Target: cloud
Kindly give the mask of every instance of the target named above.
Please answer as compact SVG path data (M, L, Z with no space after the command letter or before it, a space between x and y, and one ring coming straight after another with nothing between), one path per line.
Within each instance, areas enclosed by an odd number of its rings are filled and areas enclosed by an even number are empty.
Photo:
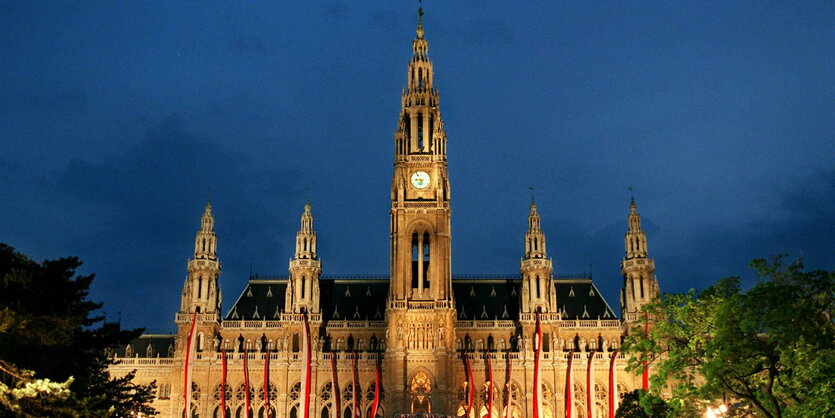
M84 212L79 215L89 221L89 229L84 236L75 238L76 247L89 254L88 267L98 273L97 285L98 297L107 300L110 309L121 308L128 323L168 324L171 312L177 310L186 260L192 253L193 238L207 197L212 196L219 242L219 257L230 268L225 270L221 281L228 297L235 297L247 277L249 264L272 266L276 256L293 250L283 247L278 237L292 236L293 228L284 222L295 218L297 208L286 208L275 201L277 196L299 196L299 191L287 180L295 177L291 171L260 168L254 165L250 156L189 133L181 117L173 115L161 122L147 127L143 141L99 162L77 159L72 160L55 183L55 193L69 207ZM155 301L149 304L136 301Z
M750 284L755 277L746 264L755 258L769 258L786 253L794 258L802 257L808 269L835 270L835 211L835 202L832 198L835 193L835 170L818 172L806 177L793 190L775 190L770 193L773 201L760 204L776 207L775 213L767 219L753 219L740 223L715 223L704 225L693 236L686 253L670 253L658 254L659 259L664 258L666 266L662 267L657 261L658 274L662 281L662 289L666 281L668 285L665 290L678 291L693 287L702 288L722 277L741 276Z

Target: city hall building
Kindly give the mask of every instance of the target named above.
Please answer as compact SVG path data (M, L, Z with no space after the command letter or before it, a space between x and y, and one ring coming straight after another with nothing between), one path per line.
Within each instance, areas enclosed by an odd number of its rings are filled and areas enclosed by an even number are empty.
M377 393L377 416L388 417L403 413L426 413L483 418L533 418L535 397L542 405L536 414L538 418L564 417L569 406L572 417L607 417L613 397L641 386L641 377L625 371L626 361L617 351L632 322L637 321L641 307L660 293L634 200L628 207L625 252L621 261L623 283L618 313L603 297L589 276L564 276L553 273L536 203L531 202L527 230L519 232L519 274L510 276L484 275L457 277L451 272L451 180L447 170L447 141L424 29L419 19L396 126L390 198L390 275L383 277L324 277L318 247L311 204L304 205L288 275L279 277L249 277L233 305L222 308L218 281L221 271L211 205L206 204L176 319L177 335L145 335L111 353L119 361L109 369L114 376L136 369L136 383L158 382L155 406L162 416L182 416L187 392L193 417L220 417L223 404L229 417L246 417L247 387L252 416L301 417L305 401L311 416L319 418L368 418ZM191 391L185 390L186 353L194 319L193 342L190 355ZM305 400L301 376L310 371L310 397ZM302 355L304 342L310 342L311 361L308 369ZM305 341L305 316L309 322L310 338ZM542 338L534 336L539 322ZM541 392L535 391L536 381L541 382ZM265 368L269 374L265 390Z

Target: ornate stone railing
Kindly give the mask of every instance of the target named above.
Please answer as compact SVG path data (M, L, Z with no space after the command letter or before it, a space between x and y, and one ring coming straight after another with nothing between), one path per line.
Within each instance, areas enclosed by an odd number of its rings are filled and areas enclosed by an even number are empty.
M216 322L219 320L219 316L214 313L197 313L197 322ZM175 319L176 323L190 323L193 318L194 313L177 313Z
M460 320L455 323L456 328L461 329L480 329L503 328L515 328L515 322L511 320L471 320L463 321L465 320Z
M118 358L116 364L117 366L124 365L170 365L174 364L174 358L147 358L135 357L133 358Z
M386 326L385 321L347 321L344 320L340 321L329 321L326 326L327 329L351 329L374 328L385 328Z
M564 320L560 322L560 327L564 328L621 328L621 321L616 319L612 320Z

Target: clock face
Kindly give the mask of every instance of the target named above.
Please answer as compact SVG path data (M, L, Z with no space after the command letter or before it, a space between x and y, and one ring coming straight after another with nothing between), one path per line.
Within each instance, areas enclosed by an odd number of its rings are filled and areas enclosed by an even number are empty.
M418 189L424 189L429 186L430 178L429 174L423 171L417 171L411 175L410 179L412 186Z

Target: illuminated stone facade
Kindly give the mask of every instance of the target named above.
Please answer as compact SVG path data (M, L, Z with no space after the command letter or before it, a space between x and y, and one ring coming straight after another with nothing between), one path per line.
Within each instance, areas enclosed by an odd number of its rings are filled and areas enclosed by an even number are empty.
M491 359L495 385L493 417L503 417L508 406L514 418L532 416L533 338L537 312L542 319L544 417L564 416L566 370L570 353L574 350L575 417L586 417L586 396L593 396L594 416L603 416L607 409L609 363L630 322L636 319L641 306L658 295L658 286L634 201L630 205L622 270L621 319L609 306L589 277L554 276L536 204L531 201L519 275L454 277L451 271L450 182L447 171L447 142L424 29L419 22L402 98L402 108L394 137L394 164L391 189L391 261L389 277L323 277L310 203L304 206L288 277L251 277L224 318L218 281L221 274L211 204L205 208L176 319L177 335L145 335L113 353L122 360L110 370L117 376L137 368L137 382L157 381L159 389L155 406L163 416L181 416L185 343L194 311L198 311L192 392L194 413L202 417L219 416L221 396L225 396L230 416L243 416L243 357L247 351L254 417L264 416L262 387L265 356L270 355L270 397L275 417L299 417L301 363L300 348L304 312L309 314L313 344L311 415L323 418L333 417L331 357L335 355L343 405L339 417L352 418L352 364L356 361L360 416L367 417L374 391L375 363L381 358L384 395L378 415L389 417L401 412L428 412L464 416L466 374L462 355L470 357L477 389L471 416L481 418L487 413L487 355ZM625 359L615 359L619 392L637 388L641 379L623 371ZM221 346L228 354L227 388L221 388ZM592 356L594 375L592 388L586 388L588 357Z

